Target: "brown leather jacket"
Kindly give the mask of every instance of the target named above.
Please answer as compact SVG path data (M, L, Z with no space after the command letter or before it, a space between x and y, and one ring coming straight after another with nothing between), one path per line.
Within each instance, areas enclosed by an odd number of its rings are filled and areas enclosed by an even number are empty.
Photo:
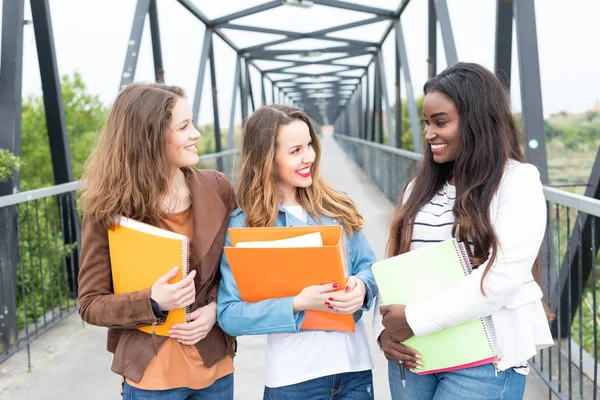
M107 350L114 354L112 371L136 382L140 380L147 365L154 355L155 347L160 347L166 338L159 336L154 337L134 328L158 322L164 324L164 319L157 319L153 313L150 297L150 288L138 292L116 295L113 291L107 229L89 220L84 216L82 225L78 299L80 307L79 311L82 319L90 324L108 327ZM210 170L198 170L188 167L184 172L189 182L193 205L194 232L190 257L190 271L197 270L195 279L196 299L191 311L216 300L220 278L219 265L230 213L236 207L232 186L223 173ZM235 353L235 338L225 334L216 323L207 336L195 345L206 365L210 367L229 354L233 357Z

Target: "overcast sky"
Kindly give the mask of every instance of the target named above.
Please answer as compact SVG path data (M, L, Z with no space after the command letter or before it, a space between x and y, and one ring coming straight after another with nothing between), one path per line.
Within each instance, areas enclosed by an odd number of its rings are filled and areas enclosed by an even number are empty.
M563 111L581 112L593 107L600 98L600 82L598 78L600 55L598 51L600 0L537 0L536 8L543 104L545 114ZM63 75L79 71L92 93L97 93L106 104L111 103L118 91L136 0L50 0L59 73ZM204 30L204 25L174 0L159 0L158 7L166 82L182 86L192 98L194 93ZM493 69L496 0L447 0L459 59L480 63ZM234 21L238 23L307 32L366 18L370 15L320 6L305 9L286 6ZM427 0L413 0L401 17L415 94L419 96L427 76ZM221 126L226 129L229 119L236 53L218 38L214 38ZM25 25L23 87L23 95L42 93L33 27ZM193 0L201 11L212 19L267 0ZM150 81L154 79L149 27L146 23L135 80ZM387 26L387 22L338 33L334 36L378 41ZM394 40L391 34L383 47L390 103L394 102ZM235 43L242 47L273 40L278 36L229 30L223 30ZM212 102L210 88L210 76L207 72L200 114L200 124L212 123ZM513 67L512 102L514 111L520 110L519 77L515 42L513 48ZM362 4L396 10L399 0L363 0ZM438 72L446 66L441 37L438 33ZM255 100L260 101L258 73L252 72ZM315 41L296 44L300 48L320 44ZM26 0L26 18L31 19L29 4ZM294 44L290 43L277 48L293 48Z

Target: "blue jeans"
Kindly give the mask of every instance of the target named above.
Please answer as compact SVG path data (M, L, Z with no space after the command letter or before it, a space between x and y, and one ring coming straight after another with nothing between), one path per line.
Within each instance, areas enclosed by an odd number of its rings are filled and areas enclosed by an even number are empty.
M364 371L344 373L326 376L291 385L274 388L265 387L263 400L368 400L374 400L372 372L371 370Z
M165 390L144 390L130 386L125 379L123 387L123 400L152 400L156 399L167 400L233 400L234 396L234 381L232 373L215 381L211 386L201 389L177 388Z
M406 389L402 386L398 364L388 362L388 374L391 394L393 400L453 400L457 399L482 400L519 400L523 397L525 385L525 375L519 374L511 368L496 374L495 367L491 364L460 370L419 376L406 369Z

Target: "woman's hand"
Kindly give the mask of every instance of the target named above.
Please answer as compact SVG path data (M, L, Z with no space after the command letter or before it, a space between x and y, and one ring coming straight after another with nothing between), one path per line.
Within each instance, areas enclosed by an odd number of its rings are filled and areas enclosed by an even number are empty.
M341 292L333 294L328 298L328 304L326 305L333 307L333 311L343 314L351 314L362 308L365 299L366 287L364 283L358 278L352 276L347 281L344 292Z
M402 342L415 335L412 329L409 325L406 319L405 310L406 306L404 305L392 304L394 305L385 305L380 307L380 312L383 318L382 323L391 336L400 342Z
M152 287L150 296L158 305L161 311L168 311L176 309L181 309L194 303L195 299L195 292L194 277L197 275L195 270L182 280L173 284L169 284L169 280L175 277L179 271L179 267L175 267L170 271L156 281Z
M380 334L379 341L384 352L385 357L390 361L398 365L400 360L404 361L404 365L410 370L417 368L422 368L423 366L420 354L415 350L402 344L397 340L391 336L387 329Z
M310 310L332 311L334 307L330 305L328 300L331 296L331 292L339 288L339 286L336 282L331 284L309 286L303 289L293 300L293 312L296 313L301 311Z
M212 302L205 306L197 309L190 314L190 317L188 322L184 324L179 324L173 325L169 331L170 337L185 345L193 345L206 337L216 322L217 316L217 302Z

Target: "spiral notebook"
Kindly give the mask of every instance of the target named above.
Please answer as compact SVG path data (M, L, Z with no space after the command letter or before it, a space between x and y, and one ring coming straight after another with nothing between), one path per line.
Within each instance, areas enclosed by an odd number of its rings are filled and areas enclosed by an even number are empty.
M134 220L123 217L118 217L117 222L118 226L108 231L109 247L114 293L119 294L143 290L151 287L160 278L176 266L180 267L181 273L172 278L168 283L175 283L187 276L189 268L189 241L186 236ZM155 334L161 336L169 336L168 331L172 325L179 323L185 323L189 310L183 308L169 311L168 315L164 324L155 326ZM144 326L139 329L147 333L152 333L152 326Z
M382 304L407 304L427 297L432 293L438 293L460 281L472 271L467 251L463 243L453 239L425 247L373 264L372 270L379 288ZM414 336L402 343L417 350L422 356L423 368L417 371L419 375L455 370L482 365L498 361L495 331L490 316L448 328L420 337Z

